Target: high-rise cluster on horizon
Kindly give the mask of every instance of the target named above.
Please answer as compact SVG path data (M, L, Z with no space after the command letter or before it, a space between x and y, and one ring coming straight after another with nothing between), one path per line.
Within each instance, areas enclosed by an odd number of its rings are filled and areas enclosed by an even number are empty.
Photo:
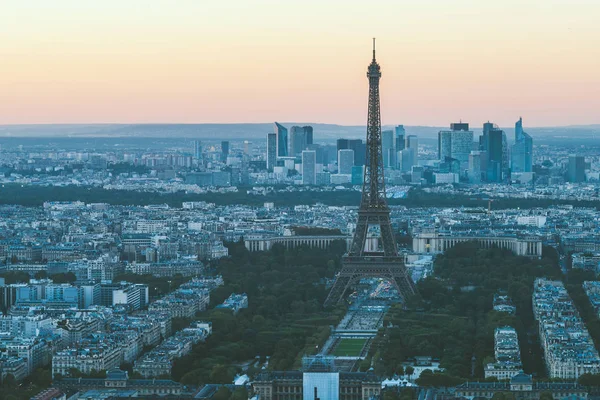
M314 143L313 126L293 126L289 129L280 123L274 122L274 133L267 133L266 160L267 171L279 177L286 177L293 173L299 173L302 177L302 183L308 185L330 184L329 173L322 171L324 166L329 166L337 157L337 153L329 146Z
M506 181L512 178L522 181L529 181L533 180L532 165L533 142L531 137L523 130L521 117L515 125L515 142L510 149L505 132L496 125L490 122L483 123L483 132L478 141L474 143L474 132L469 128L469 124L464 122L452 123L449 130L443 130L438 133L438 158L440 165L440 172L449 174L450 179L456 182L460 180L475 183L487 182L498 183Z
M280 123L274 122L274 129L276 144L276 157L297 157L309 146L313 144L313 128L310 126L292 126L290 130L289 130Z
M409 134L402 124L390 129L381 130L380 122L378 137L384 173L382 176L385 182L398 185L407 184L490 183L516 183L527 184L534 183L533 139L523 128L523 121L521 117L515 124L514 142L510 144L505 131L490 121L483 124L481 136L476 137L468 122L450 123L450 128L438 131L437 157L430 151L426 143L419 147L419 138L413 134ZM338 138L335 146L313 143L313 128L309 126L293 126L289 128L275 121L274 132L267 135L266 157L267 181L285 181L310 185L362 184L369 153L365 142L361 139ZM567 167L563 162L562 170L564 178L572 183L586 181L586 163L583 157L573 155L569 158Z
M427 137L422 141L402 124L381 131L382 164L385 171L385 182L392 185L419 184L442 184L467 183L474 184L493 183L542 184L550 179L554 184L562 181L577 183L598 179L593 171L593 161L587 160L584 155L567 153L557 166L554 159L548 159L544 149L540 147L535 164L533 154L533 139L523 128L523 119L519 118L515 124L514 142L505 131L492 122L485 122L477 133L468 122L461 121L450 124L449 128L438 131L437 142L432 146ZM345 138L315 142L313 126L285 126L280 123L274 123L274 131L266 135L266 143L262 142L262 155L252 160L250 156L250 142L242 143L243 153L234 145L234 154L230 155L229 141L221 141L220 160L230 166L242 154L247 159L246 163L256 170L266 174L259 179L267 183L287 183L322 186L327 185L361 185L367 156L366 143L363 139ZM202 164L203 149L201 141L194 141L194 157ZM205 154L204 165L208 161ZM311 176L305 177L305 171Z

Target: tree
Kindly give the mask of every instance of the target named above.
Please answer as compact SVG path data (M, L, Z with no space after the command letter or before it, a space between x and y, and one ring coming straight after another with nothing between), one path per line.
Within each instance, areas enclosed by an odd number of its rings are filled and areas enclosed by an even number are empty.
M553 397L552 393L548 391L544 391L540 393L540 395L539 399L542 400L554 400Z
M265 322L265 318L261 315L255 315L252 320L253 325L258 328L260 328L263 326Z
M248 392L246 388L244 387L237 387L233 393L230 398L230 400L248 400Z
M27 283L30 281L30 277L28 273L20 271L10 271L5 273L4 273L0 276L5 278L5 284L22 283Z
M389 388L387 388L384 392L383 396L383 400L398 400L401 398L400 397L397 391L397 388L393 387Z
M192 321L190 318L180 317L174 317L176 318L172 318L171 327L172 331L175 332L179 331L189 326Z
M513 393L509 392L497 392L492 396L492 400L515 400L515 397Z
M215 400L229 400L231 396L231 391L225 386L221 386L214 395L213 398Z
M405 387L401 389L400 394L400 400L414 400L416 397L416 392L413 388L407 387Z
M120 364L119 369L123 371L127 371L130 376L132 372L133 374L133 364L128 362L124 362Z
M41 387L48 387L52 384L52 380L51 371L48 369L39 368L29 377L34 385Z
M46 279L48 276L47 272L43 270L40 270L34 274L34 278L39 280L42 279Z
M69 368L68 372L68 376L74 378L78 378L82 376L83 374L78 370L80 369L74 368Z
M54 283L72 283L76 281L76 275L72 272L68 272L66 273L59 273L51 275L50 274L50 279L52 279Z
M16 379L15 379L14 375L9 373L10 374L7 374L2 382L3 387L12 388L16 387L17 383Z
M359 370L360 372L364 372L368 371L371 365L371 362L368 360L370 359L364 359L360 362L359 366Z
M92 378L106 378L106 370L99 370L92 369L88 375L87 377Z
M586 373L581 375L578 379L578 383L584 386L600 386L600 375L598 374L594 374Z
M446 373L436 372L435 373L428 369L425 369L415 381L419 386L428 387L452 387L457 385L463 382L463 380L457 377L450 375Z
M335 260L339 260L344 250L342 246L323 249L294 248L289 250L282 246L274 246L270 251L249 253L243 242L226 242L230 256L214 262L211 269L227 283L211 292L211 308L220 303L232 293L246 293L250 300L248 308L235 315L230 310L210 309L199 313L196 318L212 321L213 334L204 341L194 346L190 354L174 361L172 372L172 379L186 384L195 385L207 383L231 383L236 372L236 365L259 356L264 360L269 357L269 368L275 370L295 369L303 354L313 352L327 340L331 325L336 326L346 310L343 306L326 312L322 306L328 292L322 279L328 276L328 265L336 266ZM155 279L138 275L138 279ZM135 282L123 275L125 280Z
M409 377L409 378L412 377L412 376L414 372L414 368L410 365L406 367L405 370L406 375L410 376Z
M430 383L433 375L433 371L430 369L424 369L420 374L416 381L418 385L425 386L431 386Z
M328 235L341 235L341 231L338 229L333 229L324 227L302 226L295 226L290 228L296 235L301 236L309 236L313 235L317 236Z
M515 395L511 392L506 392L504 396L505 400L515 400Z
M404 372L404 367L402 365L399 365L396 367L396 371L395 371L397 375L402 376L404 375L405 371Z
M211 370L209 378L211 383L217 383L228 384L232 383L234 375L229 369L226 365L219 364L214 366Z

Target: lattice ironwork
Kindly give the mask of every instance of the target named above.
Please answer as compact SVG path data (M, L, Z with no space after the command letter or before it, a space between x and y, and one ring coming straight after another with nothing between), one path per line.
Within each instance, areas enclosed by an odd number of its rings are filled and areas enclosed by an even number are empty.
M373 39L373 59L368 68L369 90L367 131L366 146L366 157L362 195L357 224L353 239L347 253L342 260L342 267L326 300L325 305L330 305L340 302L349 288L363 278L376 277L384 278L390 281L401 297L405 298L415 293L415 286L404 265L403 259L399 257L390 219L390 211L386 201L381 138L381 128L379 82L381 75L381 70L375 56L375 39ZM369 248L367 242L369 229L374 226L379 226L379 245L377 249Z

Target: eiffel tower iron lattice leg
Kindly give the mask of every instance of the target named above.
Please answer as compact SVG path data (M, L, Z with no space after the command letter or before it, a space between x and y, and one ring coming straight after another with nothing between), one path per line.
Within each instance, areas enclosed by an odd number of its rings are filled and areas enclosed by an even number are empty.
M346 255L342 258L342 268L336 277L332 288L325 302L326 307L340 302L350 287L356 284L363 278L382 278L388 280L398 292L400 297L405 300L416 293L416 289L411 277L398 253L390 219L390 211L386 200L383 161L381 143L381 121L380 114L379 81L381 76L380 67L375 58L375 39L373 39L373 59L368 68L367 75L369 82L369 93L366 156L362 196L354 237ZM380 236L377 247L367 246L368 234L370 226L379 226Z
M393 288L398 292L401 299L405 300L409 297L416 294L416 289L410 275L405 267L401 257L386 257L383 259L376 257L366 259L362 258L352 259L345 257L342 261L342 268L336 277L333 285L325 302L325 306L330 306L340 303L349 289L354 285L358 284L361 279L366 278L381 278L389 281Z

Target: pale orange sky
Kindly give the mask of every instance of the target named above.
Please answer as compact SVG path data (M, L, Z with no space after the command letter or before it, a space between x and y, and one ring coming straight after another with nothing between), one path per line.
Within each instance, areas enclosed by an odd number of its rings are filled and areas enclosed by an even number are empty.
M600 123L600 0L392 0L388 1L318 0L174 0L51 0L7 0L0 9L0 124L25 123L169 123L302 121L362 125L366 120L367 80L365 75L371 54L371 37L377 37L377 56L382 68L382 120L383 124L446 125L461 118L477 126L488 119L506 127L523 115L526 126L543 126Z

